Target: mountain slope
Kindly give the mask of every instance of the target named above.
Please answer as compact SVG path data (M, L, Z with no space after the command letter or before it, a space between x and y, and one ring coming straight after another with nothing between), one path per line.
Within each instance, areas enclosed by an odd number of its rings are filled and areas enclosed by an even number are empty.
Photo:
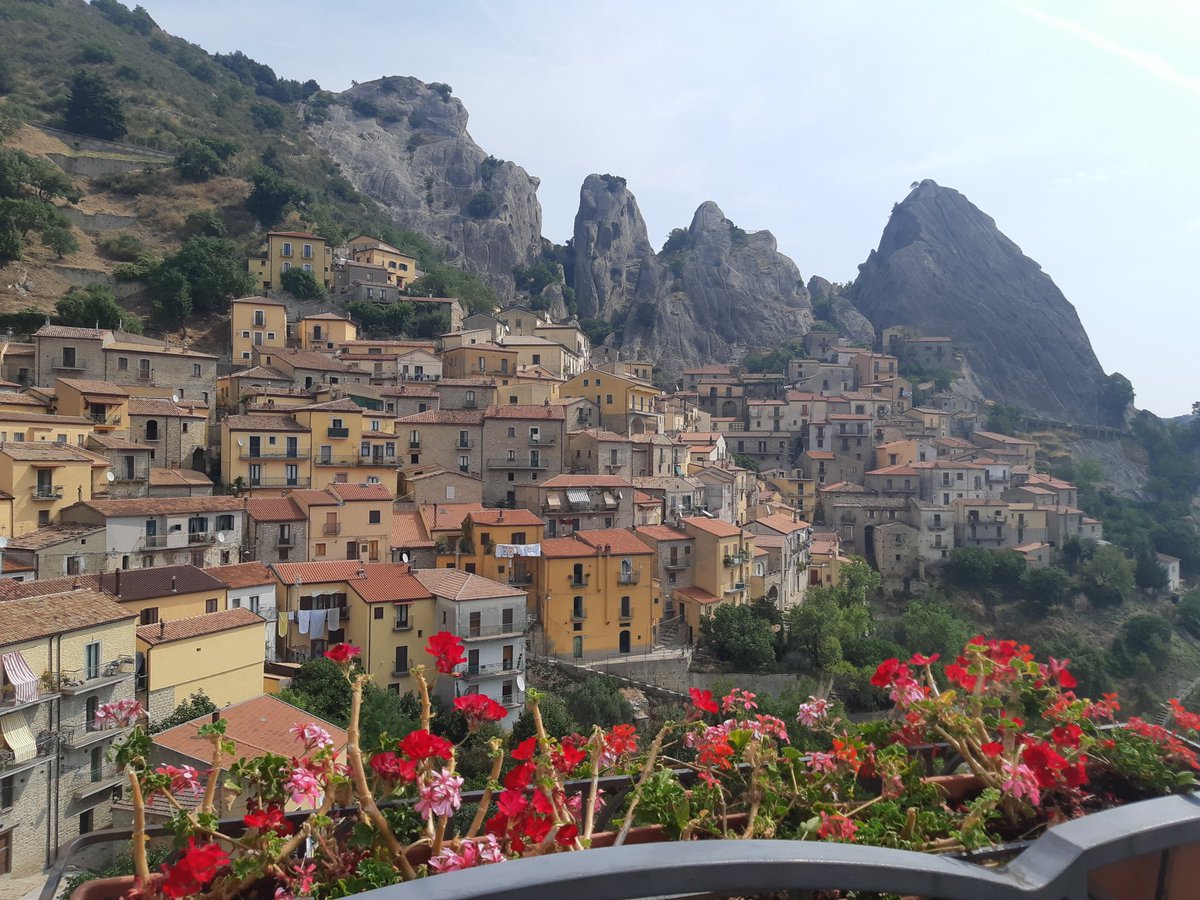
M1105 375L1075 310L1041 267L998 230L994 221L957 192L926 179L895 208L876 249L867 257L851 290L851 300L878 330L897 325L912 325L926 335L947 335L962 347L977 387L989 398L1005 401L1048 417L1086 424L1107 420L1099 397Z

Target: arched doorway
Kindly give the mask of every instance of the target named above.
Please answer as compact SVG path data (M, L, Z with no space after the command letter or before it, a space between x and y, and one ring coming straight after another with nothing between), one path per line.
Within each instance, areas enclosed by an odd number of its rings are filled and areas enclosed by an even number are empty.
M619 652L623 654L627 654L631 652L631 634L629 630L622 630L619 635Z
M737 403L732 400L725 400L722 404L721 417L737 417L738 413Z
M640 416L632 418L630 428L630 434L645 434L645 424Z
M207 468L205 458L205 451L201 448L196 448L193 452L192 456L191 467L194 471L202 472L206 472Z

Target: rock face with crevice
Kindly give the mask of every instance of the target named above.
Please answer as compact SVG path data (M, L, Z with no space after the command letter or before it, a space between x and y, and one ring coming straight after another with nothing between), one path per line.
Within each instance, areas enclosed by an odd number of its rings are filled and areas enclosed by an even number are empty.
M421 233L446 249L448 261L480 276L503 300L514 297L513 266L529 264L540 255L542 219L536 192L539 182L518 165L490 157L467 133L468 112L446 85L430 85L410 77L389 77L352 86L329 107L329 120L309 126L311 137L335 159L353 186L379 203L400 226Z
M849 293L854 305L879 330L896 325L912 326L925 335L949 336L963 350L975 383L985 397L1011 403L1031 412L1077 424L1107 421L1099 397L1105 375L1075 310L1047 274L997 228L995 222L958 192L926 179L895 207L876 250L870 253Z

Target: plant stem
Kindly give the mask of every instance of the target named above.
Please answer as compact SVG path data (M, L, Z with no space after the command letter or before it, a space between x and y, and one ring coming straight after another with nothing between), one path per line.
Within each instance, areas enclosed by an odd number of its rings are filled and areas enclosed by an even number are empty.
M582 835L583 840L590 840L593 832L598 786L600 763L604 745L603 732L599 726L595 726L592 737L593 747L591 763L592 773L585 810L584 823L584 829Z
M490 806L493 794L493 784L498 781L503 764L504 758L503 753L499 751L499 740L493 737L491 744L494 755L492 769L483 796L478 805L476 812L466 836L468 838L476 837L486 818L486 813Z
M640 801L641 794L653 771L655 760L661 749L665 738L670 729L671 725L665 725L660 729L651 746L645 763L643 767L621 829L614 842L613 846L622 846L634 821L634 813Z
M150 876L146 851L146 828L145 805L137 773L131 768L127 775L131 788L131 795L134 811L134 832L131 848L135 870L135 874L140 882L143 890L149 890Z
M201 808L202 813L212 814L215 806L216 790L221 768L223 753L222 748L223 734L212 734L210 738L213 744L212 763Z

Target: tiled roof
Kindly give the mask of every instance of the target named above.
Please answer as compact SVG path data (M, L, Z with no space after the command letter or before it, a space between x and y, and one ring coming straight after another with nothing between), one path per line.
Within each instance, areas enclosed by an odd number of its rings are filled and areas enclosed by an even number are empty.
M91 457L79 452L64 444L59 444L48 442L8 442L0 443L0 452L14 460L34 462L42 461L51 462L78 462L85 461L89 463L93 461Z
M455 531L459 530L468 513L483 510L482 505L477 503L440 503L430 504L426 503L420 506L419 511L426 527L430 532L441 531Z
M348 317L332 313L321 313L304 316L301 321L317 320L318 321L350 321Z
M247 512L256 521L304 521L307 517L290 498L286 497L273 498L252 498L247 501Z
M112 598L94 589L81 589L59 593L35 595L0 601L0 644L9 645L62 633L75 632L115 622L133 619L137 617L114 602Z
M229 431L268 431L308 433L310 429L298 423L291 415L275 415L251 414L249 415L229 415L223 421L223 427ZM289 411L296 407L287 407Z
M94 443L107 450L143 451L148 452L153 448L148 445L137 442L113 433L96 433L88 435L88 443Z
M364 413L364 408L348 398L340 398L340 399L325 401L296 408L299 411L334 411Z
M0 396L0 403L7 404L38 407L44 410L46 407L46 401L25 393L3 392Z
M261 626L265 619L245 608L235 608L227 610L167 621L161 620L156 624L140 626L136 630L138 639L152 646L205 636L248 626Z
M112 331L107 329L98 329L46 324L42 326L33 336L38 337L95 340L100 340L106 337L112 337Z
M5 556L0 562L0 571L6 574L10 574L20 572L35 572L35 567L31 565L25 565L14 561L11 557Z
M741 528L731 523L718 519L711 519L703 517L683 517L680 521L701 530L721 538L733 537L741 534Z
M323 561L288 563L279 562L270 565L277 579L285 585L304 584L325 583L343 581L355 581L365 578L364 563L357 560L328 560Z
M861 485L846 481L841 481L827 485L818 487L818 491L824 494L864 494L873 493L871 490Z
M567 432L571 436L587 436L599 441L619 441L627 444L630 440L629 436L624 435L598 428L590 427Z
M721 598L716 596L697 586L691 586L680 588L674 588L675 593L691 599L703 604L709 604L719 602Z
M196 351L183 347L175 346L166 342L126 335L126 337L137 339L117 340L104 346L105 353L125 351L134 354L147 354L170 355L199 359L218 360L218 356Z
M345 501L384 501L391 502L394 498L394 493L381 483L367 484L333 483L328 486L328 490Z
M392 547L402 549L429 548L435 546L435 542L431 540L424 526L421 516L415 512L397 512L393 514L392 537Z
M325 239L316 234L302 231L269 231L268 236L292 237L309 239L324 243Z
M98 395L110 397L129 397L128 392L123 388L113 383L100 380L91 380L58 378L57 382L68 386L85 395Z
M73 506L84 506L92 509L106 517L117 517L175 515L210 512L232 512L242 510L246 501L237 497L225 496L197 497L103 500L84 501Z
M418 470L405 470L403 474L407 483L438 476L447 476L474 481L482 481L479 476L461 472L456 469L449 469L436 465L432 465Z
M541 552L543 557L554 558L596 557L596 549L573 536L558 538L545 538L541 543Z
M308 507L319 506L334 506L338 504L338 499L326 489L304 489L291 491L288 496L302 509L307 511Z
M7 548L11 550L21 550L34 551L80 537L104 531L104 526L91 524L62 523L49 525L8 540Z
M246 296L248 297L237 298L230 301L232 303L238 303L250 305L265 306L265 305L276 306L287 306L284 302L276 299L259 296Z
M650 525L648 526L637 526L633 533L639 536L645 536L660 541L692 540L692 536L685 532L670 526L662 525Z
M755 522L766 527L785 535L798 531L804 530L811 527L810 523L801 520L796 522L789 516L777 514L760 517Z
M493 581L484 577L456 569L423 569L415 573L415 578L434 596L459 601L519 596L524 596L523 592L508 585Z
M380 396L385 397L412 397L424 399L436 398L439 396L437 387L431 384L417 383L405 383L394 386L386 386L381 389Z
M268 568L260 562L254 561L245 563L213 567L204 570L209 574L231 588L238 588L274 584L274 580Z
M866 475L885 476L893 475L910 476L920 476L920 471L907 464L901 464L881 468L869 471L865 473Z
M627 488L632 490L633 485L621 477L613 475L587 474L561 474L540 483L543 488L561 489L570 488Z
M171 486L204 487L212 488L213 484L212 480L202 472L188 469L174 469L153 468L149 469L149 485L162 487Z
M539 526L545 524L544 520L529 510L521 508L517 509L483 509L469 513L469 518L476 524L488 526Z
M124 601L137 601L168 596L225 589L225 585L201 568L189 565L178 565L145 569L130 569L91 576L100 588Z
M260 350L260 355L271 356L273 360L286 363L294 368L322 371L345 372L367 375L368 373L355 367L350 366L322 353L310 350L274 348Z
M195 418L207 418L208 405L199 401L187 400L181 400L177 403L167 398L157 398L135 397L131 396L128 401L129 415L136 416L186 417Z
M576 532L577 537L584 542L598 549L605 549L619 555L631 555L650 554L654 551L635 536L635 533L628 529L596 529Z
M396 418L397 424L440 424L463 425L482 425L484 414L483 410L453 410L431 409L426 411Z
M220 715L226 722L226 738L234 742L233 758L256 758L269 754L289 757L302 752L302 746L290 732L293 725L314 722L330 733L336 749L344 746L348 737L344 730L274 696L264 695L222 709ZM200 727L211 722L211 715L205 715L186 723L156 734L153 738L155 744L194 760L199 767L211 766L212 746L210 737L198 734Z
M365 578L354 581L352 585L354 591L367 603L376 603L406 601L412 601L431 598L432 594L405 564L375 563L364 565Z
M225 377L238 379L257 378L289 382L293 381L290 377L270 367L260 365L234 371Z
M1035 442L998 433L982 431L976 431L973 436L980 437L1000 443L1020 446L1033 444Z
M497 419L508 419L512 418L542 420L561 421L565 419L565 411L560 407L547 405L529 404L519 404L505 405L491 404L486 409L484 418Z
M639 490L635 490L634 495L634 504L640 506L657 506L661 504L662 500L651 495Z

